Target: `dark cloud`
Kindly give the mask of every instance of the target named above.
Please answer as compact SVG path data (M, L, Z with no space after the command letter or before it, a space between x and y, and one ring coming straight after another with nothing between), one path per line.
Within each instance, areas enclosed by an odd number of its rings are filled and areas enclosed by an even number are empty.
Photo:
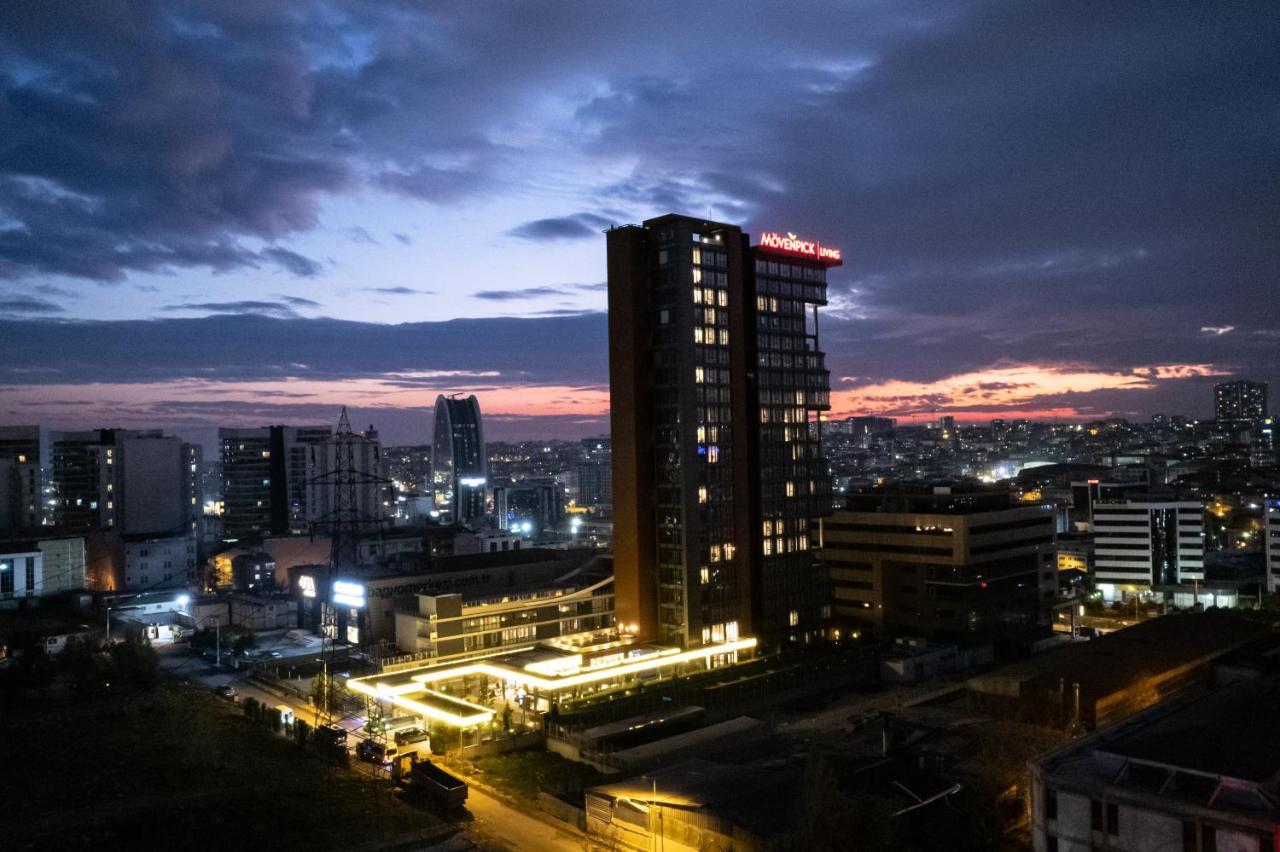
M389 295L430 295L436 291L431 290L419 289L402 286L391 286L389 287L372 287L360 288L365 291L374 292Z
M589 238L598 238L602 230L616 223L592 213L580 213L569 216L539 219L528 222L506 231L507 235L522 239L536 241Z
M170 305L170 311L203 311L211 316L130 321L72 321L35 318L0 321L5 357L0 360L0 384L72 384L88 382L157 382L188 378L257 381L301 374L318 381L430 372L438 385L440 374L458 374L457 383L491 382L482 375L501 375L502 381L532 384L599 385L607 380L600 359L582 358L580 353L606 351L607 326L602 313L532 319L510 318L471 319L391 325L324 319L288 318L289 306L274 301ZM129 346L105 345L111 340L129 340Z
M569 291L556 287L542 286L508 290L483 290L472 294L474 298L492 301L507 301L563 295L570 295Z
M276 248L270 248L260 252L262 256L297 276L306 277L312 277L320 273L323 267L318 263L295 252L286 249Z
M112 282L134 272L277 267L302 277L319 274L322 264L282 246L315 226L327 197L368 189L461 210L469 200L555 199L506 234L566 254L594 244L603 272L603 227L673 210L812 235L845 248L846 265L831 274L832 303L822 337L835 375L929 381L1003 363L1076 363L1120 371L1136 364L1205 363L1280 383L1274 291L1280 276L1280 155L1274 141L1280 128L1280 20L1270 3L1087 5L1013 0L803 4L779 23L717 3L606 4L589 17L566 5L260 3L165 5L108 0L97 4L44 3L7 17L0 42L0 278L65 276ZM574 361L550 338L497 337L485 326L486 343L505 364L545 352ZM587 293L599 284L531 288L502 280L478 297L496 303ZM408 246L419 223L364 223ZM383 338L361 325L357 337L384 356ZM258 350L278 364L313 358ZM1156 394L1142 397L1146 408L1165 407Z
M47 314L64 312L66 308L47 300L26 296L6 296L0 293L0 314Z
M285 297L280 301L244 300L224 302L187 302L163 306L162 311L202 312L212 314L253 315L282 318L293 318L298 316L293 307L298 306L313 306L319 304L307 299L296 297Z

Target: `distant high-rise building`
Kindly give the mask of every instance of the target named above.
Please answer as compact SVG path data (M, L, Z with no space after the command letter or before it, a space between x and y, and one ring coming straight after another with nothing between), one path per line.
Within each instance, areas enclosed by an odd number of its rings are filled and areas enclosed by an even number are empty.
M0 426L0 533L31 529L41 525L43 517L41 491L42 485L40 443L40 430L38 426Z
M479 403L474 395L465 398L440 396L436 399L432 451L432 483L434 504L442 522L470 524L481 521L485 517L487 476L487 462Z
M1251 423L1259 422L1268 416L1268 383L1243 380L1230 381L1214 385L1215 417L1218 421L1247 421Z
M202 507L198 471L201 457L200 448L157 430L138 431L108 429L79 432L54 433L51 442L52 480L56 499L55 522L73 530L95 530L132 535L184 532L191 535Z
M301 534L307 532L309 522L314 519L314 510L309 508L308 482L316 470L317 460L314 447L330 439L333 431L327 426L295 427L281 425L258 428L219 428L219 440L223 477L223 526L225 538L237 540L272 535Z
M1150 594L1155 591L1204 578L1203 506L1197 501L1155 501L1134 497L1125 502L1093 504L1095 542L1096 586L1107 601Z
M818 342L817 309L826 302L826 270L839 262L839 251L791 235L765 234L754 249L738 226L670 215L607 232L615 569L619 623L645 637L693 648L756 634L772 644L819 630L829 607L829 578L813 552L819 541L818 519L829 511L831 483L821 445L819 413L829 408L829 377Z
M890 431L896 427L896 420L892 418L873 416L855 416L832 422L828 424L831 431L856 437L861 437Z
M581 506L608 506L612 498L612 445L609 436L582 439L583 460L579 462L577 470L577 503Z
M495 516L500 529L528 536L535 536L557 528L562 520L564 512L563 490L553 478L524 479L514 484L494 487Z

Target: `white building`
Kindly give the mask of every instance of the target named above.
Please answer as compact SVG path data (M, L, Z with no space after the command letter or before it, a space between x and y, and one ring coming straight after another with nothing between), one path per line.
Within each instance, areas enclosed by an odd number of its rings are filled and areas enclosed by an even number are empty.
M199 585L196 554L196 538L191 535L171 536L123 536L124 557L123 588L129 591L185 588Z
M1120 503L1095 503L1094 514L1096 583L1104 598L1109 601L1136 596L1148 596L1158 589L1204 580L1203 558L1204 554L1203 506L1197 501L1132 501Z
M85 588L85 558L84 539L78 536L0 542L0 606L13 605L20 600L50 596Z

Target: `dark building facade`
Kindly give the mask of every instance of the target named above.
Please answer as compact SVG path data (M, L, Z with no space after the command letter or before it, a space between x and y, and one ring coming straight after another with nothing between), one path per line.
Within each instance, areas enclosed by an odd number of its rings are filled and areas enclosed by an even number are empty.
M1215 419L1219 421L1245 421L1256 424L1268 416L1268 383L1243 380L1235 380L1214 385Z
M440 396L436 399L432 449L432 469L433 503L442 523L476 523L483 520L486 506L487 462L479 403L474 395L465 398Z
M94 530L127 534L192 533L202 508L201 482L198 473L201 462L200 448L157 430L138 431L107 429L53 434L50 446L52 482L56 498L54 521L71 530Z
M560 526L564 513L563 488L552 478L525 479L517 483L493 487L495 514L499 528L514 533L535 537L555 530Z
M815 558L818 519L830 504L830 480L822 453L818 413L828 406L829 382L817 336L817 307L825 302L825 269L838 262L838 253L821 256L818 244L770 234L755 249L738 226L670 215L607 232L615 573L618 624L644 637L692 648L753 634L772 644L816 630L825 614L828 584Z
M308 481L315 469L312 458L314 448L330 440L333 431L328 426L296 427L278 425L259 428L219 428L219 438L223 477L223 529L225 538L239 540L270 535L300 534L306 532L310 516Z
M40 428L36 426L0 426L0 533L33 529L40 526L43 518L40 437Z
M835 614L842 622L886 636L907 635L954 641L1000 639L1045 622L1057 589L1054 514L1043 506L1013 506L1007 493L931 494L896 494L853 495L844 510L837 511L824 527L824 554L833 576Z

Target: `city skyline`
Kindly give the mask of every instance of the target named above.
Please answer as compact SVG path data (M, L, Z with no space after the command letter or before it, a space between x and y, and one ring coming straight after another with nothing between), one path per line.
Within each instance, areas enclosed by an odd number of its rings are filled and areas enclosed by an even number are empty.
M0 112L12 130L0 160L0 423L69 428L157 426L207 442L215 427L328 422L342 403L394 443L426 443L437 393L476 393L492 439L572 437L607 432L606 318L601 230L673 211L743 222L749 234L788 230L844 248L823 327L832 373L832 416L1082 419L1174 413L1211 417L1212 384L1227 377L1280 381L1280 329L1270 307L1280 261L1271 226L1280 213L1275 187L1275 21L1249 9L1073 10L1047 6L870 3L839 10L815 5L784 21L673 6L663 13L623 6L589 19L565 9L416 9L364 3L356 13L320 4L284 9L30 10L0 37ZM725 50L706 52L710 31Z

